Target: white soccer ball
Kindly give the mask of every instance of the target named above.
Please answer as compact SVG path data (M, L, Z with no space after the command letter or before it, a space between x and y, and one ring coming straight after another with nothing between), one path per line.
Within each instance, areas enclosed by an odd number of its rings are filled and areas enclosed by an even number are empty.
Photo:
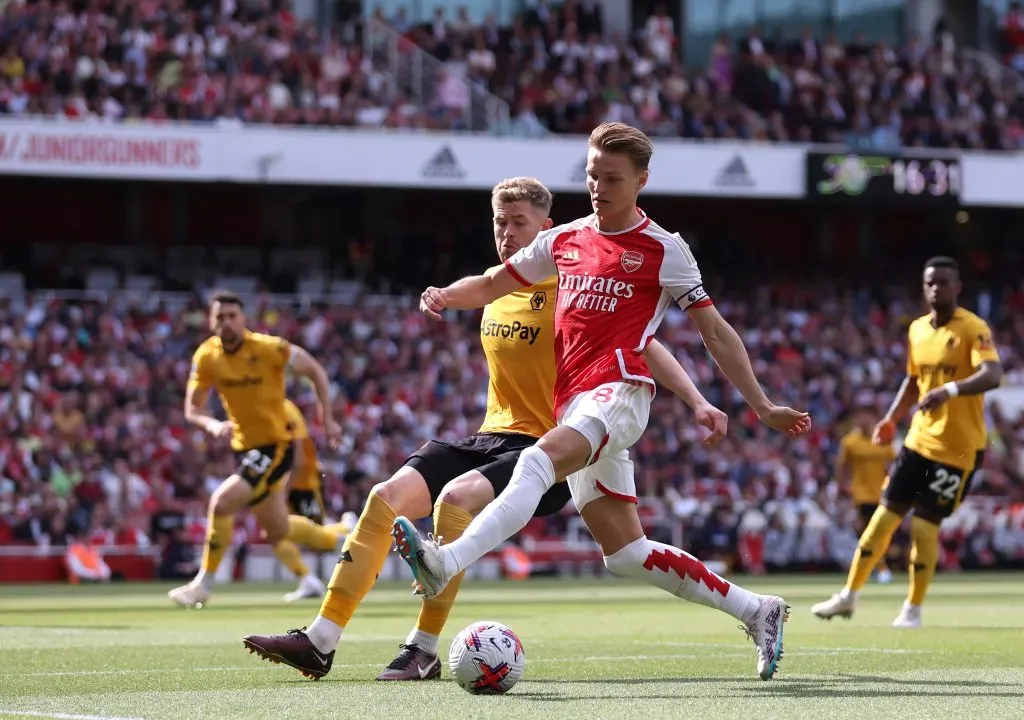
M454 638L449 650L449 668L457 683L470 694L502 694L510 690L522 677L526 664L526 658L522 643L516 634L506 626L494 621L478 621L469 625Z

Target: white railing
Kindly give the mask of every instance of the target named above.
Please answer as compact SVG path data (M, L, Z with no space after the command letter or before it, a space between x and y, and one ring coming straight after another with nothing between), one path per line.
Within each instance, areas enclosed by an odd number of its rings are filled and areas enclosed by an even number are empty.
M446 70L445 63L421 48L388 25L378 20L370 19L365 22L363 33L364 49L375 70L386 74L391 84L391 100L402 95L423 109L437 106L437 87ZM507 102L467 79L460 79L470 99L461 114L465 130L498 134L507 134L510 124L510 110Z

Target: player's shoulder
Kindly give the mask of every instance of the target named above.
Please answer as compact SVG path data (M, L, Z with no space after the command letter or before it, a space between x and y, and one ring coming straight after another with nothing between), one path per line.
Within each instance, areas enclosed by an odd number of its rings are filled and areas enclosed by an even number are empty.
M960 326L966 331L972 333L977 332L986 332L990 329L988 323L978 315L965 308L959 307L954 314Z
M922 330L925 330L931 328L931 324L932 318L930 313L926 313L912 321L909 326L908 332L912 335Z
M246 337L246 342L264 350L274 350L278 351L286 349L289 345L287 340L279 336L264 333L254 332L249 332Z
M538 237L553 243L558 238L571 236L583 232L588 232L593 229L595 215L590 215L576 219L570 222L561 224L541 232Z
M213 356L220 351L222 347L220 338L214 335L208 338L197 347L193 354L193 359L196 361Z
M667 230L653 221L649 221L643 228L639 230L639 234L650 242L655 242L659 244L665 249L666 253L673 253L678 252L684 254L684 256L692 258L692 253L688 244L678 232L671 232Z

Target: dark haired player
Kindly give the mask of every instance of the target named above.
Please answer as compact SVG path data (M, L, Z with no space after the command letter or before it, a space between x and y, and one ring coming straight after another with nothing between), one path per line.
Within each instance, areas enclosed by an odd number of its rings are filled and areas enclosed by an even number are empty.
M907 374L887 414L874 428L873 441L881 446L893 442L897 425L916 402L917 406L903 448L891 466L880 505L861 536L843 591L811 608L819 618L852 617L859 592L886 551L893 534L907 514L913 509L909 594L892 626L913 629L921 626L921 607L935 571L939 553L939 525L957 509L982 461L986 438L982 394L1000 385L1002 369L987 323L975 314L958 306L957 299L962 289L958 265L951 257L932 257L924 266L923 292L931 311L909 326Z
M269 544L274 545L285 538L320 551L333 550L340 539L338 530L329 530L300 515L288 515L284 490L293 459L293 438L285 403L285 368L310 380L316 389L328 441L336 447L342 432L333 418L327 376L322 366L305 350L284 339L247 330L243 302L236 294L220 293L213 296L209 311L210 330L214 333L194 352L184 405L185 419L215 437L229 437L238 462L236 472L222 482L209 500L206 541L200 570L193 582L168 592L169 599L181 606L201 607L210 597L218 567L231 543L235 515L248 506L255 516ZM205 409L210 390L216 388L229 419L225 421L217 420Z

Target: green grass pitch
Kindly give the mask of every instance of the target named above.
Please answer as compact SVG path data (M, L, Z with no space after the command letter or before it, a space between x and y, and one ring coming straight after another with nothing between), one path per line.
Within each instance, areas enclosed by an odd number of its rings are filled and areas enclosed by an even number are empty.
M683 718L938 718L949 720L1024 718L1024 576L1006 574L938 577L924 610L925 627L917 632L889 628L906 592L905 575L888 586L869 585L854 620L823 622L810 615L808 607L840 586L840 578L749 578L751 589L782 593L793 605L780 677L767 683L755 678L755 650L728 616L677 600L654 589L615 581L532 581L524 583L466 583L441 641L442 656L455 633L473 620L490 619L505 622L522 636L528 659L524 680L506 696L474 698L450 681L447 666L440 681L393 684L372 681L412 625L418 607L407 586L385 585L374 589L347 630L331 673L320 682L310 682L289 668L264 662L244 651L239 640L243 634L279 632L310 623L318 608L316 601L287 605L280 598L292 586L251 584L222 587L204 610L183 610L170 605L164 585L0 587L0 718L46 717L71 719L186 718L428 719Z

